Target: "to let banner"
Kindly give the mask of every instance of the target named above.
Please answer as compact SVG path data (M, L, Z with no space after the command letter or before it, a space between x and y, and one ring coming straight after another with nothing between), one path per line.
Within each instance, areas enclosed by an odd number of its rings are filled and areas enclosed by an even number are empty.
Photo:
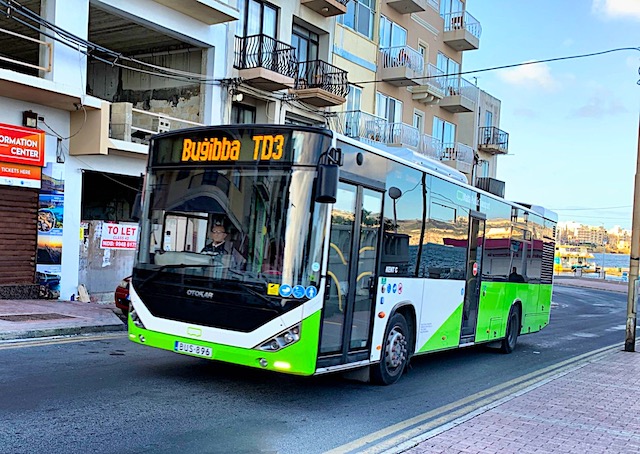
M115 224L104 223L102 228L101 245L101 249L116 249L135 250L137 246L137 240L138 226L133 225Z

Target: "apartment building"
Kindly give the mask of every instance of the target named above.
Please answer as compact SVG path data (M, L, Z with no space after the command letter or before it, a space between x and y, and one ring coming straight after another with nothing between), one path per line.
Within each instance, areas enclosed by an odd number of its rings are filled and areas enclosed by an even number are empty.
M155 132L207 123L221 123L224 113L220 101L227 93L216 81L227 76L227 44L232 42L239 14L234 1L216 0L22 0L18 2L0 1L4 13L0 27L0 136L4 145L0 154L0 297L23 298L37 297L42 288L47 296L67 299L78 293L78 284L83 284L91 295L111 295L116 284L130 272L136 239L131 209L145 168L148 138ZM112 235L116 224L121 235Z
M349 73L350 89L344 109L336 112L330 123L336 130L386 149L408 149L441 162L465 174L470 184L479 183L485 189L504 194L504 184L495 179L496 156L508 152L508 134L499 129L500 101L479 89L476 85L460 76L464 52L476 50L480 46L481 25L467 10L466 2L458 0L352 0L347 5L347 13L338 17L334 43L334 64Z
M267 1L257 0L238 0L239 18L236 24L231 66L233 70L226 85L230 96L226 103L225 120L231 123L292 123L308 125L325 125L327 108L344 105L349 88L347 71L331 63L335 18L346 13L348 0L302 0L298 1L278 0Z
M203 124L238 123L291 123L326 126L384 149L427 156L465 174L468 180L498 194L505 185L495 179L496 157L507 152L508 134L499 129L500 102L460 76L464 52L480 48L481 26L460 0L25 0L18 3L0 0L7 13L0 27L0 138L29 144L38 160L16 159L0 150L0 297L36 297L42 283L47 296L67 298L78 293L78 284L84 285L91 296L109 298L116 283L130 271L134 255L136 225L131 211L144 171L149 137L154 133ZM131 234L113 238L112 224L120 225Z

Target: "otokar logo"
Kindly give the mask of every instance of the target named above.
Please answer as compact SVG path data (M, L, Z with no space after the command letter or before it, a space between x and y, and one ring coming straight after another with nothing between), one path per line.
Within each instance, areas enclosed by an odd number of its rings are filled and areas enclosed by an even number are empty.
M213 299L214 295L214 293L209 291L196 290L192 289L188 289L186 292L187 296L189 296L206 299Z

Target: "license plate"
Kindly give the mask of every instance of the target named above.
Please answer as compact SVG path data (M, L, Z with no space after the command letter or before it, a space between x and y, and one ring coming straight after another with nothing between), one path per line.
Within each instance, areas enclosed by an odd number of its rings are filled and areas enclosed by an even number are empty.
M212 356L212 348L208 347L186 343L178 341L175 341L174 347L174 351L179 353L183 353L197 356L211 358Z

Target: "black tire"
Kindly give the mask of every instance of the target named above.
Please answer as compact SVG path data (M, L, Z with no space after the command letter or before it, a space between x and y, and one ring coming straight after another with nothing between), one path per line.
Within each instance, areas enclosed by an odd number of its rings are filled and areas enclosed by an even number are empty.
M518 306L512 306L508 316L506 333L504 338L501 343L501 351L506 354L512 353L516 346L518 337L520 332L521 326L521 317L520 310Z
M395 383L399 380L407 366L408 362L408 342L410 335L407 322L402 314L396 313L389 320L385 333L381 359L380 362L372 366L371 371L371 379L373 383L381 385L390 385Z

